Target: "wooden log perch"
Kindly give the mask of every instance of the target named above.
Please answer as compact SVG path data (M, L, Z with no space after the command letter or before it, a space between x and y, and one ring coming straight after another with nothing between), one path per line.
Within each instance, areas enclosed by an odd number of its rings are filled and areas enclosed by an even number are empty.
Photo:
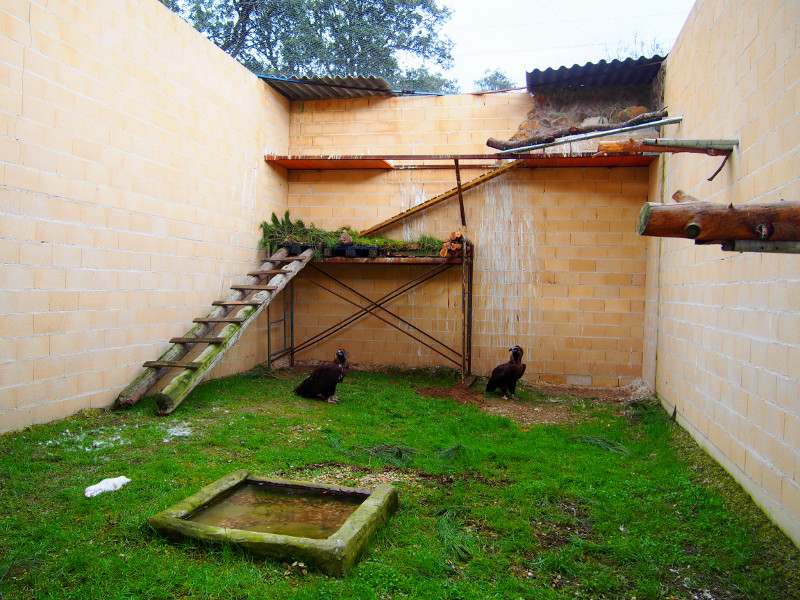
M646 203L640 213L637 230L640 235L693 239L698 243L739 240L800 241L800 202L781 201L769 203L749 203L736 206L706 202L693 202L667 205L655 203Z
M644 124L662 119L668 116L666 108L658 111L642 114L622 123L589 125L585 126L574 125L569 127L519 140L498 140L494 138L489 138L486 143L487 146L500 150L506 150L531 146L536 144L553 142L562 137L600 131L604 131Z
M637 153L699 153L711 156L731 154L729 150L714 148L691 147L647 144L642 140L637 140L631 139L627 141L616 141L598 142L597 154L628 152Z

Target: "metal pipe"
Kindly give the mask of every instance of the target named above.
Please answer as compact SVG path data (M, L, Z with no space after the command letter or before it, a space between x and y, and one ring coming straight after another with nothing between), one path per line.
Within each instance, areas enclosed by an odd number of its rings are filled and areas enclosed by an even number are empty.
M466 227L465 216L465 212L461 182L460 173L459 163L459 159L454 159L456 180L461 220L461 225Z
M500 151L499 154L503 155L516 154L527 151L571 143L573 142L611 135L615 135L621 133L681 122L683 118L682 116L677 116L650 122L643 124L631 126L564 137L556 141L543 143L517 148Z

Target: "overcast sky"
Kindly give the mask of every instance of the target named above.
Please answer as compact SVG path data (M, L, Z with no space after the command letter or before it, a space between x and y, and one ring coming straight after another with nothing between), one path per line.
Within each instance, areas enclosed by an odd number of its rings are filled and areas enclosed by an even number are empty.
M449 6L453 14L443 32L455 42L453 53L455 65L445 76L458 79L462 92L474 91L474 82L488 70L501 69L519 86L525 86L525 73L537 69L555 68L617 58L618 49L635 47L638 55L650 55L655 40L666 54L672 46L693 5L695 0L437 0L437 4ZM643 42L645 52L639 54Z

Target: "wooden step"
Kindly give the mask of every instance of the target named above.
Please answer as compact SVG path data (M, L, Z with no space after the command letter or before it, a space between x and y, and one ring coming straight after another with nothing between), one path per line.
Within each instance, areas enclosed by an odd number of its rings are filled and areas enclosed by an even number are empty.
M182 343L180 344L193 343L220 344L225 342L227 338L221 337L175 337L170 340L170 343Z
M193 322L198 323L243 323L246 319L242 317L224 317L212 318L206 317L204 318L197 318L193 319Z
M281 269L271 269L267 270L262 270L254 271L247 274L250 276L260 276L280 274L286 274L291 272Z
M202 365L201 363L188 361L169 361L163 360L161 361L148 361L142 364L145 367L175 367L187 369L199 369Z
M263 303L257 301L227 300L221 301L213 301L211 305L218 306L259 306Z
M278 289L278 286L262 285L232 285L231 289L243 291L274 291Z

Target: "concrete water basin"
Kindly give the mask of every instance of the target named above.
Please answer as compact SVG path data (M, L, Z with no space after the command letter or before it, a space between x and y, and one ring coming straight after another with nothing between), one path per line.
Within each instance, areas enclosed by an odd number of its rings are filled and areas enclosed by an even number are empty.
M342 575L357 562L375 531L398 508L398 494L393 486L384 483L373 489L351 488L306 482L255 477L244 469L230 474L207 486L188 498L148 519L150 526L167 537L174 539L189 538L233 544L253 554L284 560L302 561L315 566L329 575Z

